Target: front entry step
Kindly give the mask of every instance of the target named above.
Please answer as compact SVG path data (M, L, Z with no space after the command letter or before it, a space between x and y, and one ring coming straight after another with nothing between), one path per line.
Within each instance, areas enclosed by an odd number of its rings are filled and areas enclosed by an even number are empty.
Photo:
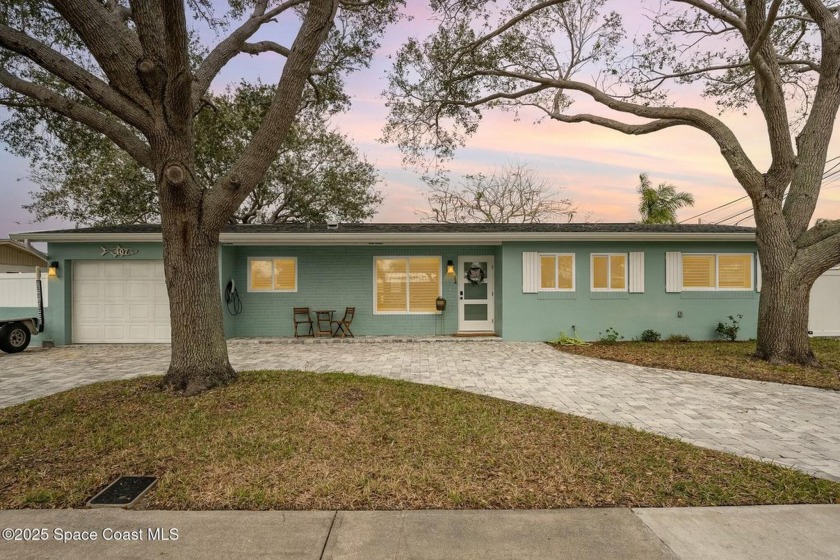
M460 331L455 333L451 336L458 337L497 337L496 333L492 331Z

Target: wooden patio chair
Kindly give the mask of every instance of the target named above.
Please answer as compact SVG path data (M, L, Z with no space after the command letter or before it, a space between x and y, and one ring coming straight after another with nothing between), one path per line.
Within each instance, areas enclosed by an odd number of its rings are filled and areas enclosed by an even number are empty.
M313 323L312 319L311 319L309 307L297 307L293 309L294 338L301 336L314 336ZM298 330L301 325L308 326L308 331L301 335Z
M353 320L355 312L355 307L347 307L343 319L336 321L332 321L336 326L333 336L338 337L341 331L341 339L348 335L353 338L354 336L350 329L350 326Z

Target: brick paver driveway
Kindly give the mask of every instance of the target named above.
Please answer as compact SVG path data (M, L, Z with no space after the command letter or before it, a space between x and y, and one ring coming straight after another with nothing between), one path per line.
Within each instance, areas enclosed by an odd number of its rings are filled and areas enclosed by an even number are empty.
M840 481L840 392L640 367L567 354L540 343L516 343L461 340L363 343L360 338L355 343L289 344L284 341L229 341L231 361L237 369L289 369L355 372L462 389L676 437L706 447L769 460ZM162 373L168 364L168 345L97 345L64 347L45 351L30 351L16 355L0 355L0 407L96 381Z

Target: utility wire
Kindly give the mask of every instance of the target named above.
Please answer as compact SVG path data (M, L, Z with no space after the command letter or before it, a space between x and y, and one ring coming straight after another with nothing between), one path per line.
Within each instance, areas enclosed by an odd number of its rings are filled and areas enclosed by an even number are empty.
M736 213L725 218L721 219L716 222L715 221L715 225L718 225L742 215L753 211L753 208L749 208L742 211Z
M748 194L739 198L706 211L680 221L679 223L684 223L688 221L693 220L702 216L710 213L735 203L741 200L748 198Z
M836 162L831 167L824 171L821 191L830 190L836 188L840 188L840 185L835 185L828 187L824 186L840 180L840 155L826 160L826 164ZM679 221L680 224L685 223L711 213L745 199L748 198L748 194L701 213ZM717 221L713 223L717 225L748 212L753 211L752 206L748 209ZM734 224L737 225L747 219L753 217L753 214L740 219ZM787 194L784 194L783 201Z

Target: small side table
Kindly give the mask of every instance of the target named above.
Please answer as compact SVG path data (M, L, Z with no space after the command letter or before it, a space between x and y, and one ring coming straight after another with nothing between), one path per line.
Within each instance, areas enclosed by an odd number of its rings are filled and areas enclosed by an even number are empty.
M316 317L316 321L314 333L315 337L333 337L332 328L332 323L335 310L315 310Z

